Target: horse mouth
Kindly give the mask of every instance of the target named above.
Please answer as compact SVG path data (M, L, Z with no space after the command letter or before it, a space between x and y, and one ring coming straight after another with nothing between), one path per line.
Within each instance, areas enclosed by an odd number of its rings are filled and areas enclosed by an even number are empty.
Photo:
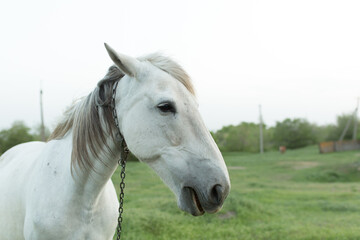
M205 212L201 205L200 201L196 192L194 189L190 188L190 190L192 197L193 201L200 212Z
M190 213L194 216L199 216L204 214L205 212L202 206L198 196L196 192L193 188L189 187L184 188L186 189L189 195L188 197L190 198L188 202L190 210Z

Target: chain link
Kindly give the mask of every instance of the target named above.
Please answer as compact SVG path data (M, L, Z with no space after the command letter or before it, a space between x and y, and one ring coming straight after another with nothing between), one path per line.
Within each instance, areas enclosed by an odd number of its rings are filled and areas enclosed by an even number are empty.
M117 240L120 240L122 231L122 229L121 225L123 220L122 216L123 210L124 197L125 179L125 172L126 162L129 152L126 142L120 131L119 123L115 106L116 89L118 84L118 81L114 83L112 95L112 100L111 104L114 122L117 129L116 138L117 141L120 142L121 147L120 152L120 157L118 161L118 163L121 167L120 177L121 179L120 185L119 202L119 212L117 230Z
M120 187L119 200L119 212L117 230L117 240L120 240L121 236L122 228L121 226L123 218L122 217L123 209L124 195L125 181L124 183L125 178L126 174L125 176L126 158L129 151L127 147L124 150L126 156L123 160L121 157L118 161L118 163L121 167L120 177L121 177ZM123 142L124 144L124 141Z

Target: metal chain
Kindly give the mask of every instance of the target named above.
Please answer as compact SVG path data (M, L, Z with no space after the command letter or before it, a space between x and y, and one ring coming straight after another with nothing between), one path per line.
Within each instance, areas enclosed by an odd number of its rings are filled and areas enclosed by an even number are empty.
M121 226L123 218L122 217L123 209L124 195L125 181L124 183L125 177L125 172L126 162L126 158L122 159L121 157L118 161L118 164L122 166L120 174L121 180L120 184L119 203L119 212L117 230L117 240L120 240L121 236L122 228ZM129 151L126 146L126 148L124 150L125 153L127 157L127 155L129 152ZM124 140L123 142L125 142Z
M120 177L121 177L120 187L119 200L119 212L117 230L117 240L120 240L121 236L122 228L121 226L123 218L122 217L123 209L124 195L125 181L124 183L125 177L125 173L126 161L129 153L129 149L128 148L125 140L121 133L119 126L119 123L115 106L116 89L118 84L118 81L116 81L113 87L112 97L112 101L111 104L114 122L116 126L117 130L116 136L115 136L117 141L120 142L121 148L120 153L120 157L118 161L118 163L121 167Z

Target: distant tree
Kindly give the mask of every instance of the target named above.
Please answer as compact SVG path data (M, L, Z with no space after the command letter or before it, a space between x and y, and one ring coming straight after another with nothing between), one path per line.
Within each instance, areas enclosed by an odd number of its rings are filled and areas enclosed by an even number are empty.
M321 125L311 124L305 119L301 119L297 118L293 119L286 119L281 122L277 122L275 127L266 128L265 125L263 129L264 141L264 150L277 149L280 145L283 145L290 149L305 147L305 146L325 141L334 141L338 140L348 121L351 117L352 121L344 138L345 139L352 139L354 125L353 116L352 114L344 114L337 117L337 121L336 124ZM243 122L238 125L231 125L225 126L221 129L215 132L211 132L211 134L218 145L221 151L234 151L259 152L259 125L254 123ZM357 135L357 139L360 139L360 121L358 121Z
M312 144L316 143L316 138L313 127L307 120L303 119L297 119L290 120L292 119L286 119L281 122L277 122L274 129L273 138L274 141L278 146L283 145L290 149L300 148Z
M227 125L229 126L224 126L223 128L212 134L212 135L214 139L221 151L226 151L227 147L226 146L228 142L228 137L230 133L234 128L234 126L232 125Z
M0 131L0 153L4 153L5 151L18 144L30 141L33 141L34 139L33 135L30 132L30 128L25 125L24 122L20 121L16 121L12 124L11 128Z
M314 134L315 134L317 144L318 143L328 141L332 141L334 140L332 134L336 129L337 128L336 125L332 124L324 125L321 126L313 124L313 126L312 124Z
M4 141L1 136L1 133L0 136L0 157L1 155L4 151L3 149L4 147Z
M354 114L343 114L337 116L337 121L336 126L335 126L331 129L329 129L329 133L327 139L328 140L333 141L338 141L349 120L350 118L351 120L351 122L347 132L346 133L344 137L344 140L351 140L353 135L354 122L353 115ZM357 135L357 139L359 139L360 135L360 121L358 121Z
M274 141L274 135L275 127L271 127L269 128L264 127L263 134L264 132L263 142L264 140L264 150L277 149L278 147Z
M243 122L236 126L232 125L226 126L219 130L215 133L212 134L221 151L236 151L255 152L259 152L259 124ZM264 138L265 140L264 144L264 148L267 149L273 145L269 142L270 138L270 134L266 131L266 127L267 126L263 125Z
M35 141L42 141L41 132L41 125L39 124L37 125L33 128L33 129L32 133ZM44 132L45 134L45 141L49 137L51 133L49 129L45 126Z

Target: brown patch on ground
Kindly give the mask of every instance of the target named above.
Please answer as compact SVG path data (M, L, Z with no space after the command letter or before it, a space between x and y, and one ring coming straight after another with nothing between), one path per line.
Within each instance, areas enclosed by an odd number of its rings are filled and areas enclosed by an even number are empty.
M228 212L221 214L218 215L219 218L225 220L223 219L227 219L232 218L236 216L236 213L233 211L228 211Z
M295 162L280 162L279 165L286 166L288 166L296 170L299 170L308 168L312 168L318 166L319 164L318 162L302 161L297 161Z
M228 166L228 169L231 170L243 170L247 168L240 166L239 166Z

